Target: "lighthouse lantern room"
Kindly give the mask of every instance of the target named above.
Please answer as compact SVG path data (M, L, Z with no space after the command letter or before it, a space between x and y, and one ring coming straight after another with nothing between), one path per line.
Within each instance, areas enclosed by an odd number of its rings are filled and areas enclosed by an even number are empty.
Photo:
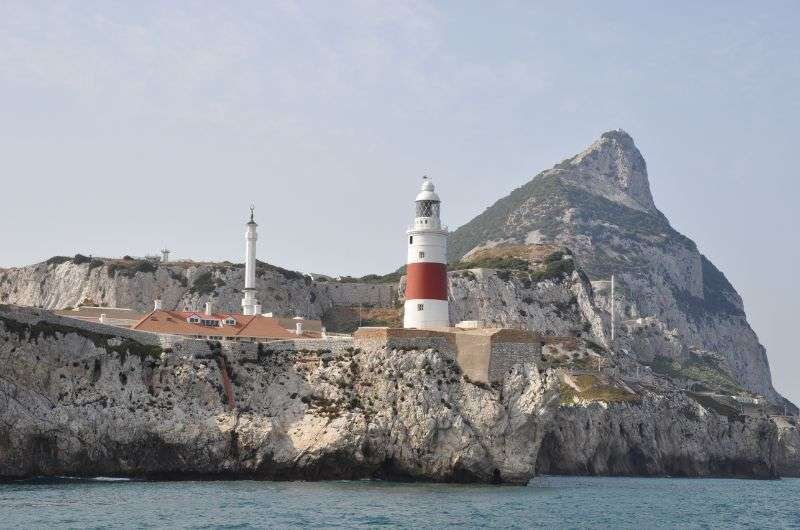
M406 299L404 309L404 328L426 329L448 327L450 323L448 306L446 252L447 229L441 225L440 214L441 201L430 178L424 177L421 189L416 198L416 210L414 224L407 232L408 239Z

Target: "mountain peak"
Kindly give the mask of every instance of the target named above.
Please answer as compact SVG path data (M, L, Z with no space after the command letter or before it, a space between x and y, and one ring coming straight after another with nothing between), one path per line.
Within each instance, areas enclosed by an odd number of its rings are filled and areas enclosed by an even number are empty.
M601 134L601 139L605 139L616 140L622 142L628 142L633 146L633 138L624 129L620 129L613 130L607 131Z
M645 161L630 135L622 129L605 132L585 150L572 158L557 165L554 169L562 171L560 177L571 184L613 201L638 210L657 212L651 193Z

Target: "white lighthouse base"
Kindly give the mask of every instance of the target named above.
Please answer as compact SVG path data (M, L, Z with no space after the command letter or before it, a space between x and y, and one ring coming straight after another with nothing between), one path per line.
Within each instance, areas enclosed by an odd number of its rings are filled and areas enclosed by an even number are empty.
M427 329L450 327L448 300L414 299L412 300L406 300L404 307L404 328Z

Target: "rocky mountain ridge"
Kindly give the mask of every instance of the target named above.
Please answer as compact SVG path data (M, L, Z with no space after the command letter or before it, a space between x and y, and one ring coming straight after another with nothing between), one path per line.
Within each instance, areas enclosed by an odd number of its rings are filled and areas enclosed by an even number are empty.
M631 351L646 362L663 353L679 358L688 357L691 348L701 348L724 356L739 381L747 388L780 403L784 400L773 388L765 350L747 322L741 298L719 269L700 253L695 243L675 230L653 202L645 162L630 136L623 131L609 131L581 153L543 172L455 231L449 239L449 260L457 261L476 249L527 243L551 243L565 246L574 253L576 261L592 281L598 307L610 312L608 281L614 275L618 286L615 315L623 332L617 347ZM648 318L664 335L641 340L625 332L625 323ZM666 342L676 347L666 351L659 350Z

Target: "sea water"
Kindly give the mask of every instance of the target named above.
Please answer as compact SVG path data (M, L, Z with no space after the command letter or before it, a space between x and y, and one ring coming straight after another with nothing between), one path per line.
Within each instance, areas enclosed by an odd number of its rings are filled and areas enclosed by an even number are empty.
M187 482L145 482L96 479L65 479L0 484L0 527L7 528L351 528L525 528L542 527L565 528L800 528L800 478L775 481L708 479L568 477L536 477L528 486L453 485L367 481L295 482L231 481Z

